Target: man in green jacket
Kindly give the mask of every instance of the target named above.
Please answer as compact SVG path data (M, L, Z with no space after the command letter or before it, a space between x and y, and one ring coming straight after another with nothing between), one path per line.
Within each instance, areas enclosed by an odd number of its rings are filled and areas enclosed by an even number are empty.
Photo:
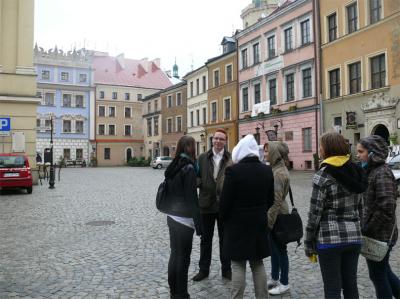
M198 159L199 167L199 186L200 190L199 199L199 204L201 216L202 230L200 249L199 273L193 277L193 281L200 281L209 276L212 252L212 245L215 223L216 221L219 235L220 257L222 272L222 276L227 279L231 280L231 261L224 256L223 245L223 227L218 215L219 209L219 197L221 193L223 185L225 170L226 167L232 164L231 155L225 148L227 141L227 135L224 129L218 129L213 136L212 143L213 147L208 151L200 155Z

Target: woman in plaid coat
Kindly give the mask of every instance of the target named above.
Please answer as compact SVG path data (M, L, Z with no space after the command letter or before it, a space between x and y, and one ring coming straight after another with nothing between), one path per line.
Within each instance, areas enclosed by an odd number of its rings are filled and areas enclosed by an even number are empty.
M323 159L320 170L314 175L312 193L304 243L306 256L310 257L317 253L323 280L325 298L341 298L341 290L345 298L359 298L357 283L357 273L358 261L361 245L361 229L360 224L362 209L362 194L367 188L366 178L362 169L350 161L349 146L343 136L337 133L325 133L320 140L320 154Z
M386 142L381 136L373 135L368 137L361 139L357 147L358 156L367 172L368 176L368 188L364 198L364 208L362 228L363 235L381 241L390 243L390 248L387 254L383 260L379 262L375 262L367 259L367 263L369 271L369 275L375 287L377 298L400 298L400 279L393 273L389 264L389 259L391 248L395 245L398 235L396 221L396 212L397 186L393 175L390 169L385 162L388 152L388 147Z

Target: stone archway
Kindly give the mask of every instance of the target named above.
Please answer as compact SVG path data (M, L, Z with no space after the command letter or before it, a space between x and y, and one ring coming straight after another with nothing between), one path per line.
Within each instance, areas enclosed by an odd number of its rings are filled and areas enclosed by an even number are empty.
M163 156L169 156L170 154L169 147L165 146L163 149Z
M373 129L371 133L374 135L378 135L385 139L388 144L389 144L389 132L388 128L385 125L381 124L377 124Z

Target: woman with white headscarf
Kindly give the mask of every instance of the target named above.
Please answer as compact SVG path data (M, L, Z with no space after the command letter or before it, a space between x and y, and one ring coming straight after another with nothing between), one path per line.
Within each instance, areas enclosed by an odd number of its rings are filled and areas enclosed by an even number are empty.
M268 292L266 274L263 262L263 258L270 256L270 251L267 236L268 219L267 214L274 201L274 182L271 167L260 162L259 155L259 148L253 135L247 135L237 144L232 153L232 159L234 164L226 169L224 185L222 190L219 213L224 225L224 247L225 253L232 261L232 281L231 298L243 298L245 286L246 263L249 261L253 276L256 298L268 298Z

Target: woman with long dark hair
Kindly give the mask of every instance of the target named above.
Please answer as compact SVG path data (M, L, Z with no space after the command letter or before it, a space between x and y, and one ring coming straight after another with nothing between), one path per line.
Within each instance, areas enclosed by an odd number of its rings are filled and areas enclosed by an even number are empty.
M195 141L192 137L184 135L178 142L175 157L164 173L167 181L166 190L166 204L165 211L167 215L167 223L169 228L170 238L170 246L171 252L168 267L168 281L170 288L171 298L190 298L187 288L188 272L194 231L200 236L199 212L196 181L195 150Z

